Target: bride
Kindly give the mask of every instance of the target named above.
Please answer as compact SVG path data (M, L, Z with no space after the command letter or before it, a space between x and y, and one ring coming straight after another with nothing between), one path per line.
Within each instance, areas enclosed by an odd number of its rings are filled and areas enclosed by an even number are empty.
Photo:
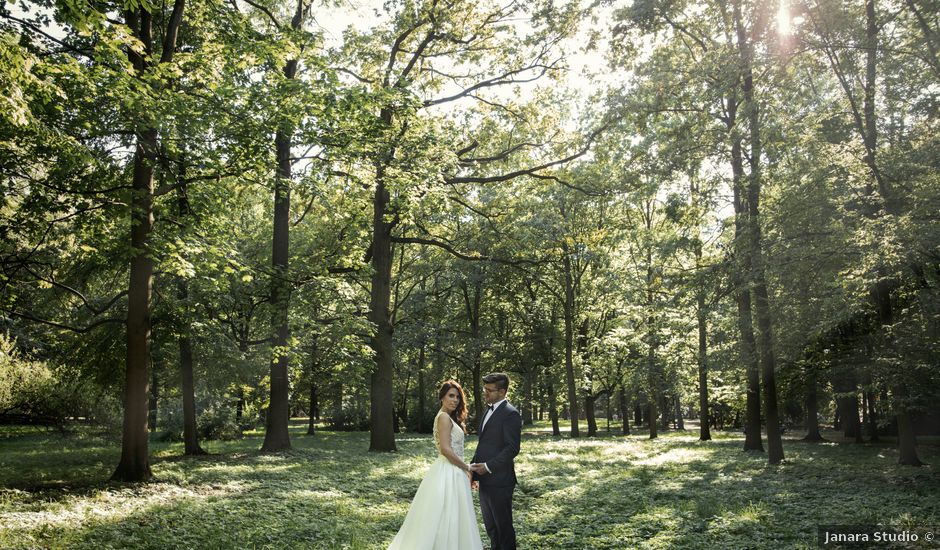
M464 423L467 413L464 393L457 381L447 380L441 387L439 394L441 409L436 416L433 430L435 444L439 454L419 486L403 524L388 549L417 550L483 550L471 493L471 473L468 465L463 460L465 428Z

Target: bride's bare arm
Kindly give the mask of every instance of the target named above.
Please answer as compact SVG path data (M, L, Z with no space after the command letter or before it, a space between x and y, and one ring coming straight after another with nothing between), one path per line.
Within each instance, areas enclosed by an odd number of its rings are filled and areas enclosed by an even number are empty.
M469 472L469 466L453 450L451 446L451 432L453 428L453 423L449 416L445 414L439 414L436 420L437 421L439 444L442 454L452 463L461 469L465 472Z

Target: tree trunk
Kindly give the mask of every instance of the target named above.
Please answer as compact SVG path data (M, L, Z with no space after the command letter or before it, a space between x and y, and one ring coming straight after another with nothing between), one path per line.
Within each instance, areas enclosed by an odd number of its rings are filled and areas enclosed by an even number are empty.
M552 425L552 431L554 436L560 436L560 430L558 414L558 405L553 382L549 379L547 387L549 400L549 415Z
M661 411L660 426L663 431L668 431L674 420L672 403L671 403L669 398L664 392L662 398L659 404L659 410Z
M153 272L153 261L150 256L149 243L153 225L153 159L157 149L157 130L147 129L139 133L134 162L131 207L131 247L134 252L130 265L127 320L126 371L122 436L122 455L111 480L135 482L149 480L152 476L149 462L148 417L148 392L151 333L151 322L150 315ZM142 11L140 15L140 24L149 40L150 24L150 15Z
M697 356L698 368L699 390L700 424L700 441L706 441L711 440L710 429L710 419L707 374L708 370L707 359L707 333L705 303L705 298L704 293L700 292L697 298L698 304L698 352ZM700 245L698 249L698 254L700 254Z
M629 409L624 388L621 385L619 392L619 403L621 416L623 425L622 429L623 435L630 435Z
M863 443L862 426L859 416L860 412L857 393L853 395L841 398L840 401L843 406L842 416L844 420L844 437L847 439L852 439L857 443Z
M585 412L588 428L587 437L595 437L597 434L597 427L595 409L595 397L589 394L585 398Z
M180 303L179 334L178 344L179 348L181 376L181 386L183 402L184 438L184 455L189 456L203 455L208 454L201 447L198 439L194 387L194 366L191 335L191 325L189 315L189 291L187 281L181 277L177 280L177 295ZM178 200L178 212L181 223L186 224L190 214L186 176L186 169L185 158L181 158L177 184Z
M265 439L261 448L261 452L277 452L291 448L288 428L289 422L289 392L288 369L289 312L290 290L288 278L290 210L290 185L291 169L290 152L292 140L290 129L281 129L276 132L275 142L278 164L275 182L273 246L272 261L273 272L271 282L272 325L275 329L274 340L274 358L270 366L270 402L266 419ZM294 78L297 61L288 61L284 71L287 78Z
M916 452L916 438L910 416L910 414L907 410L902 408L897 412L898 432L899 464L913 466L923 466Z
M184 454L188 456L203 455L208 454L201 447L198 439L195 404L193 366L193 354L190 338L184 332L179 339L181 374L181 383L183 395L184 439Z
M571 437L575 438L579 437L579 410L577 398L577 391L574 373L573 362L575 299L574 281L571 262L566 245L563 244L564 256L563 260L565 284L564 319L565 325L565 368L568 398L568 407L571 426Z
M858 440L861 436L861 426L859 422L858 391L858 384L854 367L850 366L843 366L840 370L834 373L832 383L834 391L840 395L836 399L844 438Z
M482 372L481 359L482 347L480 325L481 306L483 290L482 285L482 272L474 283L474 290L472 298L465 282L461 286L465 308L470 326L470 334L472 345L473 358L471 362L471 377L473 381L472 387L474 406L474 423L478 423L483 414L484 399L482 393Z
M524 400L522 412L523 424L526 425L532 425L534 420L533 411L533 403L535 402L533 394L533 385L534 367L533 363L528 363L528 367L524 375L524 379L523 396Z
M428 433L432 431L427 425L426 419L427 401L427 390L425 386L425 373L424 373L426 357L426 346L422 335L422 341L419 349L418 372L418 398L417 413L418 417L417 424L417 429L419 433Z
M376 328L371 342L375 357L375 368L371 376L370 439L369 450L373 452L392 452L397 450L394 434L393 370L393 345L392 341L393 327L391 323L390 310L392 257L391 234L394 222L386 220L391 196L385 185L386 164L390 159L377 161L376 174L376 186L373 204L372 274L369 319ZM382 108L381 118L387 128L392 126L392 108Z
M151 369L151 382L149 395L148 414L148 423L151 434L157 430L158 412L159 388L156 369Z
M807 410L806 423L806 429L807 433L803 440L809 442L820 442L824 440L820 432L818 418L818 402L817 383L815 370L811 370L807 375L806 380L806 406Z
M746 202L743 197L744 177L742 138L736 126L738 101L736 92L732 91L726 99L727 121L727 128L731 141L731 159L735 232L733 244L735 257L734 276L736 284L735 297L738 312L737 321L740 334L740 356L746 367L747 381L744 451L764 451L761 439L760 372L756 349L756 342L754 334L749 285L751 262L747 237L748 213Z
M645 305L647 309L646 326L647 348L647 374L650 394L649 401L649 438L654 439L658 437L657 424L659 413L657 408L663 396L663 389L660 385L661 377L656 360L656 350L658 346L658 334L656 326L654 285L655 275L653 265L651 240L646 249L646 301ZM648 201L645 206L645 228L648 234L652 234L652 203Z
M126 334L126 368L121 458L112 479L118 481L146 481L152 477L149 461L149 445L147 427L148 390L151 334L151 301L153 270L153 261L150 256L149 243L154 221L153 212L154 191L153 187L154 161L158 152L158 133L155 127L137 128L137 141L134 162L131 204L131 249L133 253L130 264ZM125 13L125 19L128 27L144 47L144 55L139 54L136 49L128 48L127 55L138 77L144 77L154 56L152 37L152 17L149 11L128 9ZM175 52L177 33L181 23L185 6L185 0L176 0L164 34L164 41L159 63L170 62Z
M311 379L311 383L309 401L308 426L307 435L316 435L316 429L315 425L317 420L318 415L317 411L318 407L317 385L315 381Z
M777 465L784 457L780 429L776 387L775 356L770 302L765 278L761 236L759 201L761 190L760 158L762 153L759 114L753 83L753 46L748 40L743 21L739 0L732 2L742 69L742 87L750 136L750 175L747 188L748 222L747 229L751 266L750 274L754 297L754 306L758 324L759 352L759 361L761 369L768 448L768 463Z
M612 392L608 392L605 398L606 412L606 430L608 437L611 431L610 426L612 420L613 420L612 416L611 399Z
M243 385L239 384L237 392L236 413L236 423L240 425L242 421L245 404L245 393Z
M681 400L677 394L674 398L675 407L676 429L679 430L684 430L684 422L681 405Z
M344 386L342 379L338 377L331 392L334 397L332 418L331 423L335 430L342 431L347 428L345 411L343 406Z
M872 443L880 441L877 424L877 420L875 406L875 396L873 391L865 391L867 411L867 427L869 438Z
M319 406L318 401L317 390L318 382L317 378L319 371L319 342L317 334L313 334L311 339L309 372L310 386L307 435L315 435L316 429L315 425L319 415L317 411Z
M700 441L706 441L711 440L707 374L708 370L707 359L707 321L706 296L702 284L696 292L696 305L698 337L698 347L697 356L699 391L700 425ZM702 244L700 231L696 230L695 252L696 268L702 268ZM700 191L697 181L692 177L690 189L694 206L699 207Z
M649 439L654 439L658 437L657 426L658 417L657 406L657 401L659 393L658 388L659 381L653 372L655 364L655 349L651 344L648 348L647 364L648 362L650 392L651 392L648 404L647 420L649 427Z

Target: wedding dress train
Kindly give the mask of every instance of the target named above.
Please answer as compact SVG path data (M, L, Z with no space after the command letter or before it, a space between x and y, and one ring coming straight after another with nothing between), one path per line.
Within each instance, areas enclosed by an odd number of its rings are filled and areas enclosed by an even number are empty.
M440 415L451 417L442 411L434 421L434 441L438 451L438 457L432 464L419 486L403 524L388 550L482 550L483 546L479 531L468 478L464 471L450 462L440 451L437 422ZM454 421L451 433L451 447L458 456L463 457L464 449L464 432Z

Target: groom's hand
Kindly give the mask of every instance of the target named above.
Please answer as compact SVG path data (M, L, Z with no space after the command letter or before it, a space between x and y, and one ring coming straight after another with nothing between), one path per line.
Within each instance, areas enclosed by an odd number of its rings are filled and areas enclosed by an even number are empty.
M478 475L485 475L489 473L486 468L484 464L472 464L469 466L472 472Z

